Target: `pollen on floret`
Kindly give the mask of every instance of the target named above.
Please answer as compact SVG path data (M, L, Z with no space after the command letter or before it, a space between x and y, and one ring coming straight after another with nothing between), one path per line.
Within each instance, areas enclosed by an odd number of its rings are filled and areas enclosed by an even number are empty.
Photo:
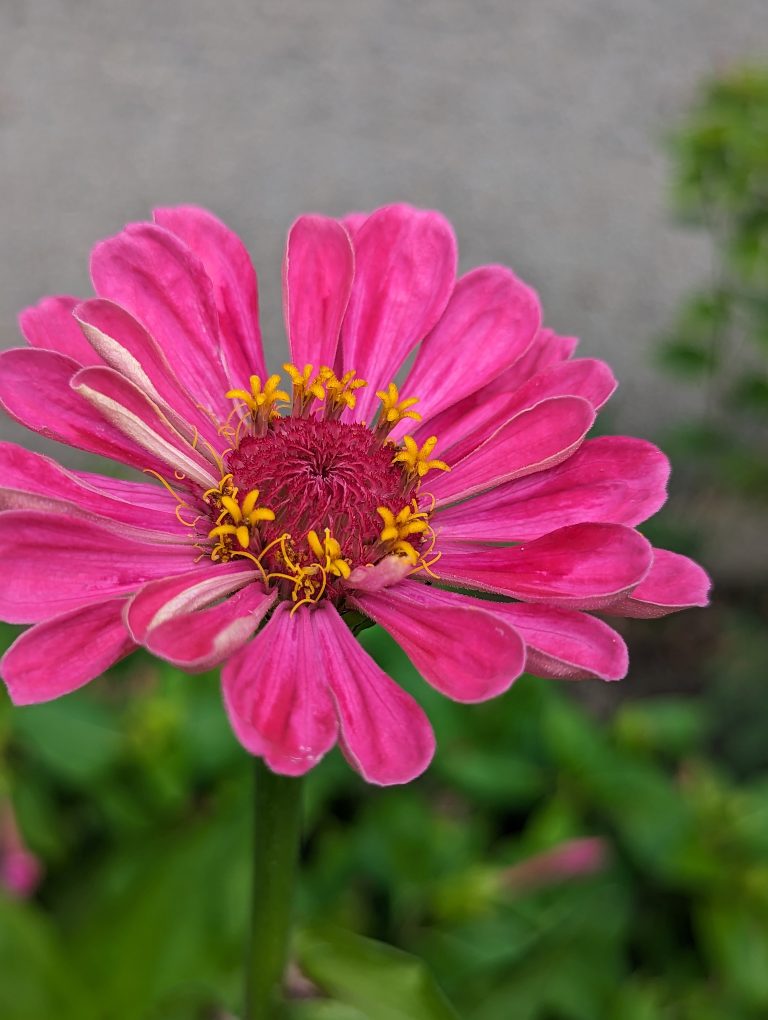
M435 469L443 471L447 471L451 469L445 461L438 459L431 459L431 455L437 443L437 436L430 436L420 448L415 439L409 435L404 435L403 440L405 449L398 451L393 458L395 463L402 463L411 474L419 479L423 478L430 470Z
M212 558L222 560L230 558L232 554L232 540L236 540L241 550L247 550L251 546L254 531L260 523L274 521L276 515L270 508L256 506L259 496L259 489L251 489L240 502L238 498L238 489L234 486L228 491L222 491L224 478L218 490L209 490L206 495L217 493L220 512L216 522L216 526L209 531L208 538L218 540L212 554Z
M395 383L391 382L386 390L376 391L376 396L380 398L382 404L376 424L375 431L378 436L384 438L401 421L407 418L417 421L421 421L421 414L411 409L418 401L418 397L412 397L400 399L398 388Z
M256 434L263 434L273 416L277 414L276 405L288 403L290 398L286 392L280 388L282 381L281 376L274 374L268 378L262 387L261 377L254 375L250 377L250 391L243 389L231 389L226 394L226 398L240 401L248 410L252 426ZM239 438L239 432L235 438Z
M330 367L323 366L317 377L326 389L326 401L325 416L327 420L337 420L346 408L354 409L357 399L354 391L367 386L367 381L360 378L355 378L356 374L355 370L350 370L339 378Z
M282 366L291 380L293 388L292 414L299 417L304 417L309 413L315 400L321 401L325 399L325 390L321 381L321 372L315 374L312 364L306 363L302 372L293 363L287 363Z
M373 565L392 554L406 559L412 572L430 569L436 536L428 521L435 504L426 508L418 495L423 476L432 469L448 470L448 464L431 456L437 440L432 436L420 447L410 435L397 445L385 437L403 419L420 420L415 397L402 398L394 382L378 393L382 405L373 426L342 420L344 413L356 407L356 392L367 384L351 370L339 376L330 368L286 363L283 367L292 385L292 398L282 389L280 376L250 377L250 389L232 389L226 395L237 402L233 414L241 415L236 428L227 422L221 432L231 440L219 483L202 493L211 526L197 544L217 563L241 557L252 560L267 587L277 586L280 596L293 602L292 611L325 598L344 600L344 584L357 568ZM288 402L291 406L287 416L277 409Z

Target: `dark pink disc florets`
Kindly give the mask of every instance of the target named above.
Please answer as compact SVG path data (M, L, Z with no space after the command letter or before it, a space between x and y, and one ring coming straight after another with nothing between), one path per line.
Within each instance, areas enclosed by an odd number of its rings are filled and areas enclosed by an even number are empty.
M232 483L242 493L259 489L259 505L270 508L275 514L275 520L262 526L264 545L288 532L294 549L304 548L307 534L312 530L322 535L327 527L338 542L352 567L369 562L373 559L382 528L382 519L376 508L384 506L396 514L413 498L415 484L392 458L396 448L388 442L383 443L363 424L292 417L274 420L264 436L246 436L228 458L228 469L232 474Z

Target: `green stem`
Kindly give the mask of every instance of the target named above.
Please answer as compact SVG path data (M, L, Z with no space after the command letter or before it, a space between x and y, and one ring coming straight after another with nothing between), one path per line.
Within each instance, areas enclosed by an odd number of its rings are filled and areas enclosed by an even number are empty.
M260 759L255 758L253 866L250 939L246 963L244 1020L276 1020L281 1014L282 990L291 926L294 882L296 874L301 825L301 779L277 775L269 770Z

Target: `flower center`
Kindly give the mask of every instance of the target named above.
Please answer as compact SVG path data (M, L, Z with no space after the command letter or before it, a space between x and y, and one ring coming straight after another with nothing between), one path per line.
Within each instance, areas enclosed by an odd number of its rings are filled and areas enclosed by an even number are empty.
M266 544L287 532L296 549L303 547L310 530L322 535L327 528L340 545L344 556L354 566L370 561L382 528L382 519L377 510L382 506L396 513L411 500L416 484L393 460L395 450L390 443L381 444L369 429L360 424L347 424L331 420L287 418L276 420L264 436L246 436L228 458L228 469L232 474L232 482L242 493L259 489L259 502L274 512L275 520L264 525L262 532Z
M227 395L237 402L221 433L231 439L220 484L202 496L210 511L209 554L216 563L242 557L253 561L266 585L278 585L282 595L297 606L343 595L342 584L356 568L372 566L391 553L405 557L413 569L429 569L434 536L429 524L430 509L419 504L419 489L424 475L433 468L448 470L442 461L430 459L437 440L432 436L420 447L411 436L404 436L402 447L386 437L402 419L420 417L412 408L416 398L401 400L394 384L377 394L383 406L372 425L342 422L345 410L355 407L355 391L366 384L351 372L339 378L327 367L315 374L308 364L301 373L294 365L285 368L293 384L291 415L282 417L276 406L291 401L278 376L271 376L264 384L255 376L250 379L250 390L233 390Z

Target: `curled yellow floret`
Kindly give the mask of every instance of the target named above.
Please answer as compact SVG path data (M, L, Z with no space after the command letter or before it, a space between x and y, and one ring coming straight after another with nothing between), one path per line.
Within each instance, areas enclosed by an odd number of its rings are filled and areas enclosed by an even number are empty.
M409 418L417 421L421 421L421 414L411 409L417 403L419 398L415 397L400 399L398 388L395 383L391 381L386 390L376 391L376 396L380 398L382 404L375 430L378 436L384 437L402 420Z
M367 386L367 381L355 377L355 370L350 370L340 377L337 377L333 370L326 366L322 366L318 374L318 380L324 386L326 395L326 418L333 419L339 417L345 408L355 408L357 398L354 391Z
M323 541L313 529L307 534L307 541L310 548L326 572L345 579L350 576L351 570L349 563L344 557L339 542L331 535L330 530L326 527Z
M392 462L404 464L411 474L421 479L431 470L435 469L443 471L451 470L449 465L440 459L432 459L431 455L437 442L437 436L430 436L420 448L414 437L407 435L403 436L404 449L397 451Z
M250 378L250 391L243 389L233 389L226 392L227 399L239 400L249 410L255 434L263 434L272 416L277 413L275 406L280 403L287 403L290 399L288 394L280 388L282 379L280 375L274 374L267 379L263 385L260 377L254 374ZM236 434L235 441L240 437Z
M235 489L230 493L221 494L218 499L221 510L216 526L210 530L208 537L219 540L212 553L212 558L218 560L226 559L231 552L231 540L236 540L241 549L247 550L251 543L253 529L262 521L273 521L276 517L271 509L257 506L259 489L251 490L240 502L237 497L237 490ZM218 491L209 489L210 493Z
M419 510L415 498L410 505L404 507L395 515L389 508L382 506L377 508L377 512L381 518L384 525L380 534L381 541L389 547L389 551L405 555L414 565L419 561L420 555L409 539L414 535L423 534L430 530L429 522L427 513Z
M305 365L303 371L299 370L297 366L291 363L286 363L282 367L291 380L293 388L293 401L292 410L293 414L300 417L304 416L314 400L323 400L325 396L325 390L320 380L321 375L320 371L313 378L314 368L310 363Z

